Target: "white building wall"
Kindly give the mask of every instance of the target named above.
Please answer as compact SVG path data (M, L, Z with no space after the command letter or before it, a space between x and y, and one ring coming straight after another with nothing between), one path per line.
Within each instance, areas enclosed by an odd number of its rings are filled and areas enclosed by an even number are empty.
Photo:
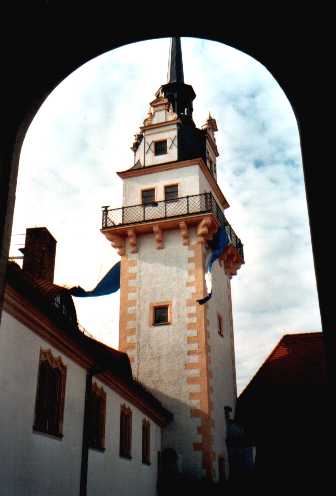
M151 188L156 188L156 201L160 201L164 200L164 186L171 184L178 184L178 191L179 197L190 195L196 195L200 193L200 183L198 175L199 165L193 165L188 167L164 171L135 177L125 178L123 181L123 205L126 206L141 204L142 203L141 194L141 190Z
M217 196L213 189L210 185L207 179L200 168L198 168L199 193L211 192L215 199L219 207L222 209L221 204L219 201Z
M0 446L0 463L1 496L30 496L77 495L79 492L84 400L85 390L85 372L76 364L4 311L0 332L0 423L2 436ZM57 439L45 434L32 432L40 352L41 348L50 349L55 357L61 356L67 368L63 428L63 439Z
M193 443L202 441L196 429L200 424L200 419L191 417L190 410L198 406L189 399L191 388L187 383L187 377L199 374L197 370L184 368L188 358L187 336L195 335L195 331L186 329L190 320L186 313L195 311L195 308L186 306L186 301L192 297L193 288L187 287L188 273L188 257L192 256L188 246L182 245L179 230L164 231L164 249L157 249L153 234L138 236L138 253L129 257L138 260L136 272L138 277L133 282L139 289L135 300L137 356L133 365L134 375L140 379L174 416L174 421L163 431L163 447L172 447L181 457L181 467L184 473L203 475L200 452L193 451ZM150 326L150 303L167 302L172 303L172 321L170 325ZM195 242L195 231L191 230L191 243Z
M0 333L0 424L2 436L0 446L0 496L70 496L79 494L86 371L7 313L3 312ZM106 407L105 452L89 449L87 496L105 496L108 491L119 496L155 496L156 492L158 452L161 448L161 428L151 420L151 465L142 465L142 420L147 417L138 409L105 385L92 379L103 387L106 393ZM63 422L63 439L58 439L46 434L33 432L34 415L40 352L41 348L50 349L54 357L61 357L66 367L65 403ZM119 458L120 404L127 403L133 412L132 427L132 460Z
M105 452L89 449L88 492L88 496L105 496L110 493L120 496L156 496L158 452L161 448L161 428L130 403L126 401L98 381L94 381L105 389L106 397ZM120 423L120 408L123 403L132 409L132 426L131 459L119 457ZM142 464L142 422L145 418L150 421L150 465Z
M230 281L217 260L213 267L212 288L213 294L208 304L209 336L209 341L211 352L211 361L213 376L212 382L213 392L214 416L215 425L214 432L214 450L216 454L216 462L214 466L218 477L218 465L217 461L218 455L224 455L227 477L229 473L228 458L226 443L226 425L224 407L231 406L233 415L236 403L236 389L235 362L233 340L233 332L231 308L231 295ZM221 315L223 319L224 336L223 337L218 334L218 323L217 312Z

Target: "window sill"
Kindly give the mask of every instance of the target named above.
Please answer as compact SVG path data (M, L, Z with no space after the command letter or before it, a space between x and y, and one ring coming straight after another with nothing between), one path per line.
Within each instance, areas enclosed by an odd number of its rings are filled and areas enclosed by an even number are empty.
M169 322L165 322L163 323L153 323L152 326L157 327L155 326L160 326L171 325L171 323Z
M100 448L100 447L89 446L89 449L95 451L99 452L104 453L106 449L105 447Z
M40 430L37 428L33 426L32 430L34 434L36 434L44 436L61 441L63 438L64 437L63 434L59 433L51 433L44 431Z
M151 464L151 462L150 461L146 461L142 460L142 464L145 465L150 466Z
M122 458L130 460L132 459L132 456L131 455L123 454L119 454L119 457Z

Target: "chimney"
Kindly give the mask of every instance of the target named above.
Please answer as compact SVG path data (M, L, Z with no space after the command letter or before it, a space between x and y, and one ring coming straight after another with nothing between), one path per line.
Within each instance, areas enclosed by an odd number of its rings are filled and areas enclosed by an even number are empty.
M20 250L23 254L23 271L28 273L35 278L41 278L49 282L53 282L56 250L56 244L57 242L46 227L38 227L36 228L27 228L26 230L25 247Z

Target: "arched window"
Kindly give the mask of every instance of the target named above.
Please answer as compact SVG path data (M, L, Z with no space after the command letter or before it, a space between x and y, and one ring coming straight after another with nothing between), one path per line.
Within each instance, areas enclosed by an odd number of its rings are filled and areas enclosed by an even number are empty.
M92 386L90 398L89 409L89 446L92 448L102 450L105 448L105 430L106 408L106 394L102 387L99 387L95 382Z
M146 464L150 464L150 422L146 419L144 419L142 423L142 463Z
M125 405L122 405L120 415L120 457L131 458L131 449L132 427L132 413L130 408Z
M52 355L51 350L40 350L40 358L37 389L35 407L35 415L33 429L36 431L42 432L62 438L65 389L66 372L66 368L62 361L61 357L56 358Z

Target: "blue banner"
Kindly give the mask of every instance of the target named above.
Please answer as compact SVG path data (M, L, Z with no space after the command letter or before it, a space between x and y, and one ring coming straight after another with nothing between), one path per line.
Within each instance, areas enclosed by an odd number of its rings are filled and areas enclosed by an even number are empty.
M90 291L86 291L82 288L80 286L74 287L69 290L70 294L76 297L89 297L104 296L115 292L120 289L120 262L119 260L109 271L101 280L94 289Z
M225 227L224 226L220 226L215 235L213 240L208 242L211 248L210 254L207 260L205 277L207 285L207 296L201 299L197 300L200 305L205 304L212 296L212 270L214 262L218 259L223 252L226 246L230 244L231 241Z

